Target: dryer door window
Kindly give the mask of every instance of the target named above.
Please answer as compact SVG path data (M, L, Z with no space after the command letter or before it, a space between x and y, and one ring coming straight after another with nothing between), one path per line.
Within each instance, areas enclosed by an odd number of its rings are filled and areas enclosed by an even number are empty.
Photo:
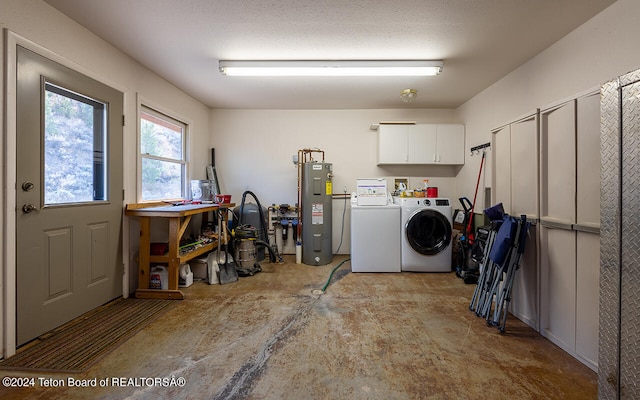
M445 250L451 241L452 230L451 224L443 214L437 211L430 209L425 209L419 211L409 218L405 226L405 231L406 237L411 247L416 251L424 255L435 255Z

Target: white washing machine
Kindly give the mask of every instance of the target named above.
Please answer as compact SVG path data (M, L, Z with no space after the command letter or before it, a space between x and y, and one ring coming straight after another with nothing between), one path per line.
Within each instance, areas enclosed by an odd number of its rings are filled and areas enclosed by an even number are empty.
M449 198L442 198L394 197L394 203L401 206L401 271L427 272L450 272L452 261L452 209Z
M401 272L401 266L400 213L400 206L391 202L385 205L359 205L352 201L351 206L351 268L353 272Z

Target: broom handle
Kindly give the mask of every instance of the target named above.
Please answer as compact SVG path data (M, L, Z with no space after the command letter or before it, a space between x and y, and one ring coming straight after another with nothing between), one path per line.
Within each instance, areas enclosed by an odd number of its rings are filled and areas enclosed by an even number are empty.
M474 197L470 214L470 216L467 227L467 234L472 236L473 232L470 232L472 228L473 222L473 215L476 202L479 185L480 180L482 172L484 162L485 158L485 152L483 149L480 168L477 180Z

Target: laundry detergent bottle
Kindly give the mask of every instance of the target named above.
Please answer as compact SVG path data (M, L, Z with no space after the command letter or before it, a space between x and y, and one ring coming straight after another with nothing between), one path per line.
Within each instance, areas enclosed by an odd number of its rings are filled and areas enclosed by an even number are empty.
M168 272L166 266L155 266L151 268L149 278L149 288L152 289L168 290Z

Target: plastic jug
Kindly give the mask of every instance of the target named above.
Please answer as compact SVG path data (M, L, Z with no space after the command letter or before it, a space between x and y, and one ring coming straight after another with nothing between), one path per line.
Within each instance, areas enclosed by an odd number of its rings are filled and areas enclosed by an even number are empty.
M167 268L163 266L155 266L151 268L149 277L150 281L149 282L149 288L152 289L168 290L168 275Z

